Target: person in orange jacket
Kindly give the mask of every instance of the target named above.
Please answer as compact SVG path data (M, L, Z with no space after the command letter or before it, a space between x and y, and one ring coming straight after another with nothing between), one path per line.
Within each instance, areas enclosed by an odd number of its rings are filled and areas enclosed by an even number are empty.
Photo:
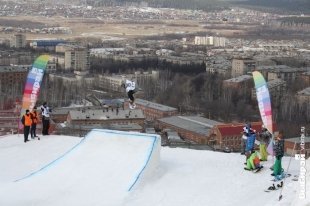
M31 138L34 139L36 137L38 137L38 141L39 140L41 139L36 135L36 126L38 122L38 115L36 109L38 108L35 106L30 114L31 115L32 123L30 130Z
M28 137L30 131L30 128L32 124L32 120L31 118L30 111L27 109L21 120L21 121L24 126L24 142L26 143L28 140L29 142Z

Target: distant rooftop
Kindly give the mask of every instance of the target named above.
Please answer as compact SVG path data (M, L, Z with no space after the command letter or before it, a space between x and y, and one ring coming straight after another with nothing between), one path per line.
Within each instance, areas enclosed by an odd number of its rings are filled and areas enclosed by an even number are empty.
M127 110L119 109L119 111L117 115L116 113L116 109L113 110L113 112L110 108L107 112L105 109L83 110L81 108L81 111L75 110L69 111L70 116L72 120L87 120L85 119L94 120L99 120L118 119L124 119L128 118L133 119L141 119L145 118L143 113L142 110L137 109L133 110Z
M198 116L171 116L173 117L168 117L159 119L159 121L178 127L183 129L191 131L197 133L205 135L209 134L210 129L215 125L218 125L223 123L219 122L205 118Z
M97 110L103 108L100 106L79 106L75 107L64 107L56 108L52 108L52 115L65 115L69 113L69 111L74 111L72 110L81 111L82 109L87 110Z
M279 79L275 79L267 82L267 87L270 88L277 87L275 86L281 85L287 83L283 80Z
M261 71L260 70L274 71L277 72L288 72L286 73L295 72L303 72L310 71L310 68L293 68L286 65L275 65L271 66L259 66L258 65L257 70Z
M297 95L308 96L310 96L310 87L309 87L305 88L305 89L298 92Z
M175 108L160 104L156 103L141 99L136 99L136 104L143 105L143 106L152 108L158 110L167 112L170 111L177 111L177 109Z
M251 62L256 61L254 59L246 57L238 57L233 59L238 60L242 60L246 62Z
M56 46L58 44L67 42L64 40L34 40L32 44L39 47L40 46Z
M65 129L66 128L75 129L87 130L98 129L106 129L131 131L141 130L144 128L138 124L134 123L131 123L127 124L111 124L107 125L97 124L90 124L86 125L84 124L80 126L77 128L71 124L66 125Z
M13 72L27 72L28 70L28 69L22 66L0 66L0 73Z
M303 75L305 75L310 76L310 70L308 71L303 73Z
M241 75L243 76L238 76L238 77L225 80L223 81L226 82L230 82L239 83L244 81L249 80L253 78L251 75Z
M80 49L83 50L87 48L79 45L71 44L61 44L64 46L68 47L73 50L78 50Z

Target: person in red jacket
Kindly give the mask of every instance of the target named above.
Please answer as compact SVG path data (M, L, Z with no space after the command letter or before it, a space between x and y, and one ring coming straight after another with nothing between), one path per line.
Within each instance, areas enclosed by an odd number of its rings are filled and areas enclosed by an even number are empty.
M21 121L24 126L24 141L25 143L30 140L28 140L29 131L30 133L30 128L32 124L32 120L31 118L30 111L27 109L25 114L23 116L21 120Z
M38 137L38 141L39 140L41 139L36 135L36 126L38 122L38 115L36 109L38 108L35 106L30 114L31 115L32 123L30 130L31 138L34 139L36 137Z

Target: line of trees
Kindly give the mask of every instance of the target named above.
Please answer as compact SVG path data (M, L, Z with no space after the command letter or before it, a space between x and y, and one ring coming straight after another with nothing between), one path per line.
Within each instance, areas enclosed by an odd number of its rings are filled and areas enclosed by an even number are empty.
M157 102L178 108L182 113L193 114L204 114L205 117L226 122L231 122L235 121L239 122L256 121L261 121L257 101L251 99L250 89L244 89L224 88L222 83L224 79L221 75L215 74L202 73L195 76L190 76L182 74L178 74L174 75L171 85L164 91L155 98ZM272 100L273 116L274 120L277 124L279 129L283 130L288 137L292 137L299 134L300 126L310 127L310 102L302 104L298 103L297 97L293 94L297 92L291 90L288 94L283 97L280 101ZM293 86L291 82L292 88L298 89L298 86ZM294 84L300 84L299 80Z
M236 1L237 4L242 5L247 5L263 7L262 10L268 11L277 9L276 10L278 11L283 10L291 12L297 12L295 11L302 12L309 12L310 10L310 2L307 0L250 0L246 1L241 1L243 2L237 1L239 2Z

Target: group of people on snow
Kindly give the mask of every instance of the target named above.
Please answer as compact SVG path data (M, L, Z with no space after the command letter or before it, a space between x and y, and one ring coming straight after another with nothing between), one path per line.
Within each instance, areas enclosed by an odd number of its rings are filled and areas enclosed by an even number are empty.
M24 127L24 141L25 143L30 140L28 138L30 132L30 134L32 139L34 139L36 136L40 141L40 137L36 135L36 130L39 119L36 106L35 105L30 113L30 110L28 109L26 110L24 115L22 116L21 121ZM41 107L40 106L42 118L42 135L49 135L48 131L49 129L49 122L50 114L49 114L51 111L46 102L45 101Z
M26 110L24 115L22 117L21 121L24 127L24 140L25 144L28 140L29 133L31 134L31 138L32 138L38 137L39 141L40 139L36 134L36 126L38 122L37 106L36 108L36 106L32 109L31 113L29 109ZM122 87L124 87L126 91L127 95L129 99L129 107L130 109L134 109L136 107L134 95L137 91L136 84L134 80L124 79L122 82ZM42 118L42 135L49 135L48 131L49 129L50 123L49 121L50 117L50 113L51 111L46 102L45 101L41 107L40 106Z
M243 150L241 154L245 154L246 158L246 164L245 162L246 167L243 169L250 170L254 170L262 168L261 161L267 161L268 154L267 151L267 147L272 139L272 135L263 124L262 127L262 132L257 132L251 128L251 124L246 124L243 128L242 144ZM284 144L283 133L281 130L276 137L275 137L272 150L274 155L276 159L274 164L272 168L273 172L271 175L275 176L276 179L280 179L283 175L283 171L281 161L284 154ZM255 144L259 144L259 154L255 149ZM257 139L257 134L259 138Z

